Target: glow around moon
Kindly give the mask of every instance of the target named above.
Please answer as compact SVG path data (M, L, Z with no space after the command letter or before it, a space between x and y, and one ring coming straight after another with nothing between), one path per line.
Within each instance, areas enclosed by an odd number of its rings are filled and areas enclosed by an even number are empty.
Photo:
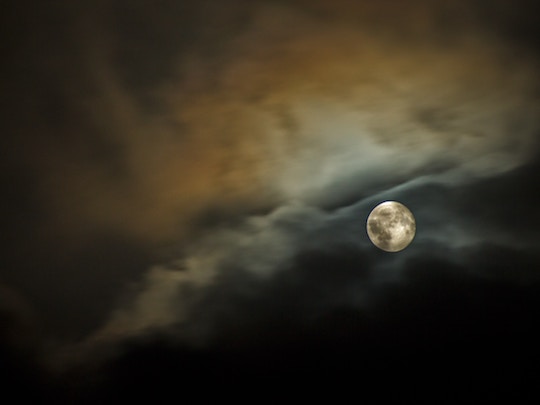
M367 221L367 232L369 237L373 244L382 250L389 252L397 252L403 250L411 243L415 236L416 230L416 224L415 219L412 213L407 207L400 203L395 201L385 201L374 208L369 215Z

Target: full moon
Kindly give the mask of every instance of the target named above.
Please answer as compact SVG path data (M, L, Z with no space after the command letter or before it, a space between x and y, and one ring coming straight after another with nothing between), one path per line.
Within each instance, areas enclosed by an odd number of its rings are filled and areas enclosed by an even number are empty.
M411 211L407 207L400 203L395 201L385 201L376 206L369 215L367 221L367 232L370 239L375 246L387 252L397 252L403 250L411 243L414 238L416 230L416 226L415 219Z

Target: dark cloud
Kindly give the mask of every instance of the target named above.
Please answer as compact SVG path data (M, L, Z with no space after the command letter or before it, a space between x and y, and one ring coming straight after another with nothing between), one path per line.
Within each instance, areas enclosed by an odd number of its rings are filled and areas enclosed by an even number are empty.
M18 266L19 273L11 275L10 280L23 288L30 293L44 322L44 327L58 338L80 339L100 325L107 316L111 308L118 304L121 297L121 291L132 283L139 282L151 261L152 256L147 247L126 238L107 234L96 236L66 257L56 257L57 261L46 257L44 264L36 267L32 260L26 267ZM51 295L56 298L51 301ZM59 318L56 314L63 314Z
M309 398L330 392L337 396L350 395L361 387L364 395L377 395L385 400L445 394L442 401L451 403L464 395L471 399L526 398L534 392L534 365L540 354L537 344L536 320L540 314L539 283L502 279L492 274L493 266L482 264L482 258L471 257L466 266L432 255L411 258L404 263L401 281L377 285L376 299L366 308L353 308L347 290L356 289L371 277L367 269L375 261L358 252L341 249L333 253L306 252L295 260L292 268L267 283L238 286L239 277L227 287L224 282L209 295L214 303L205 303L202 308L217 307L218 318L212 320L220 337L203 350L183 345L179 341L156 336L141 337L124 342L114 359L95 372L105 375L103 384L85 380L80 390L98 396L161 398L172 394L180 383L185 384L185 393L192 393L193 385L204 381L226 397L240 395L236 392L238 381L260 390L269 390L269 395L303 395ZM533 266L538 268L540 258L533 252L526 258L516 252L512 253L523 258L513 266ZM473 268L484 268L485 273L471 272ZM486 248L481 253L487 253L500 247ZM349 386L351 377L357 382Z
M540 200L540 193L534 186L540 179L540 162L538 158L530 163L512 172L493 179L488 179L456 190L456 215L465 216L471 223L494 232L509 233L516 243L523 242L527 244L537 240L539 230L537 225L540 221L539 214L536 208Z
M519 366L522 358L538 359L536 324L539 312L539 146L538 18L532 1L409 1L333 1L152 1L9 2L0 18L9 43L3 51L1 94L3 109L0 165L3 263L0 273L0 357L14 384L29 392L77 403L163 395L180 380L189 391L199 379L221 386L260 378L259 385L266 392L307 379L311 388L359 375L361 382L404 381L396 391L410 393L428 381L443 392L453 385L436 381L438 373L451 378L450 368L461 368L460 389L466 390L479 374L502 384L472 388L489 400L505 389L525 392L534 367ZM368 240L364 223L374 205L389 198L406 204L417 218L417 235L412 245L398 255L377 251ZM41 373L43 356L49 365L68 373ZM418 365L422 372L410 373L410 364Z
M14 395L26 401L35 401L45 394L47 378L40 360L42 345L37 332L39 325L30 305L15 291L0 284L0 343L0 375L3 381L3 390L5 395Z

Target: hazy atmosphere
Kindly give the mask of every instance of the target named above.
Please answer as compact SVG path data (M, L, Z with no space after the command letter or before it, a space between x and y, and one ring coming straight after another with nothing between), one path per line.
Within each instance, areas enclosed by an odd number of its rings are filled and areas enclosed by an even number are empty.
M451 392L473 392L488 400L506 392L513 403L525 403L538 379L540 295L540 21L532 0L375 1L359 0L41 1L8 1L0 17L5 40L2 55L0 163L3 248L0 275L0 368L8 374L7 385L31 403L106 403L144 397L150 400L195 390L190 383L203 380L211 387L252 381L276 394L306 382L313 396L318 382L341 385L337 392L364 392L377 386L401 384L411 394L420 380L438 393L434 403L462 403ZM367 238L366 221L371 209L386 199L400 201L416 218L416 235L410 246L397 253L382 252ZM347 378L356 379L356 385L342 386Z

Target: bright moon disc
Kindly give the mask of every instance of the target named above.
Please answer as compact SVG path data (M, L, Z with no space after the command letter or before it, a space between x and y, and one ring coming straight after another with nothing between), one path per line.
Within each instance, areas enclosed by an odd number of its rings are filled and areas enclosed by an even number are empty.
M383 250L389 252L397 252L403 250L411 243L414 238L416 230L415 218L409 209L401 203L394 201L385 201L375 207L368 216L367 223L367 232L370 239L374 245Z

